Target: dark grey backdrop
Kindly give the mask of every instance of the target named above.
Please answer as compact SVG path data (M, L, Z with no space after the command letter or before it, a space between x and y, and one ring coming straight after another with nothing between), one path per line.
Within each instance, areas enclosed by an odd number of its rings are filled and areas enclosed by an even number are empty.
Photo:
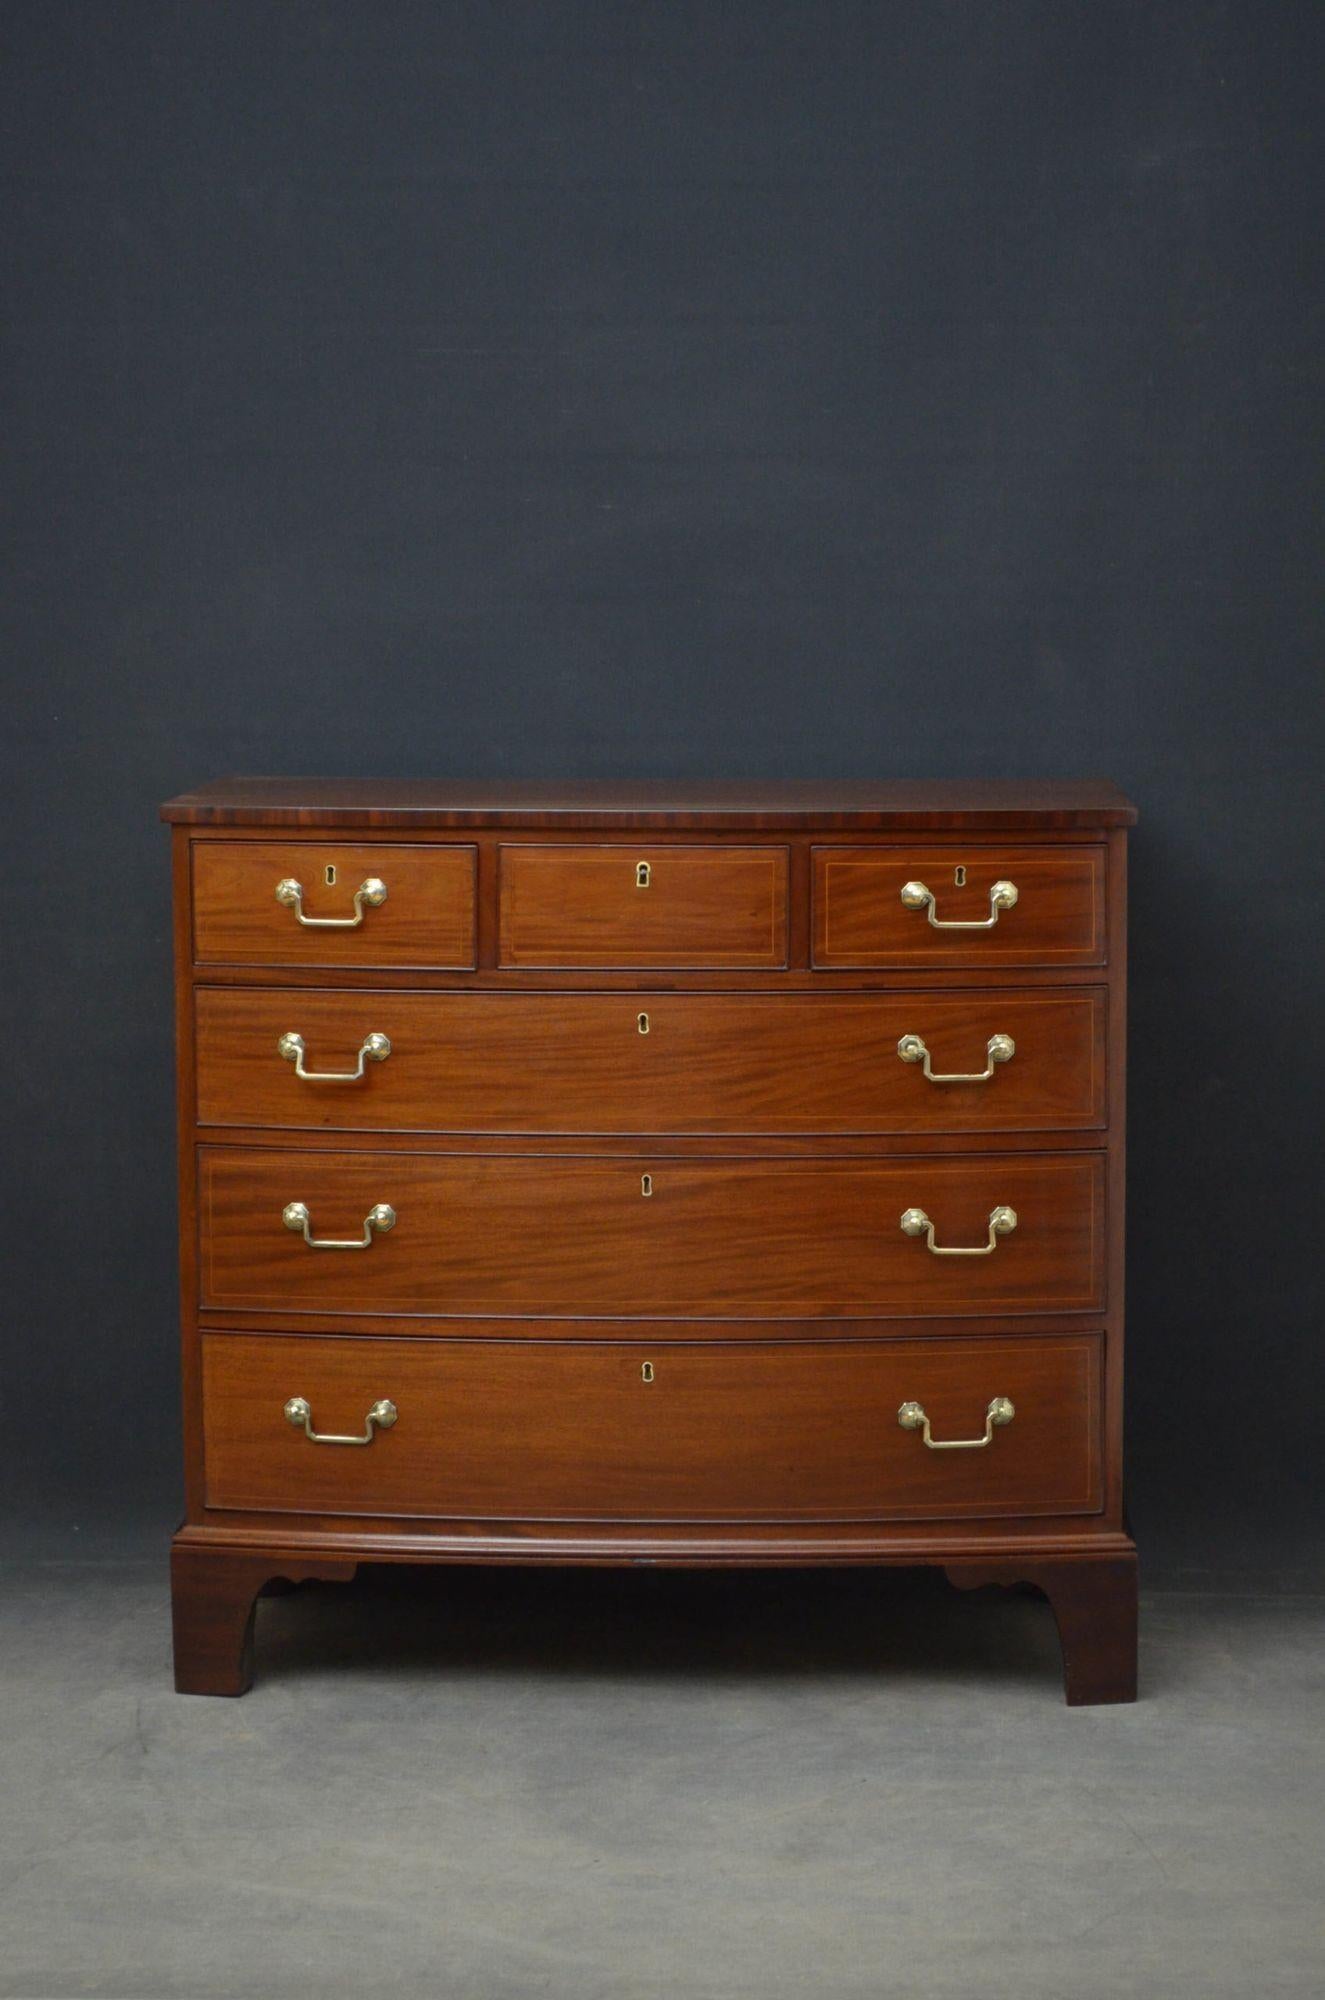
M1316 5L650 0L637 4L148 4L12 0L5 13L6 615L4 980L3 1433L0 1474L22 1513L75 1530L174 1515L177 1451L167 867L158 799L223 771L546 776L1111 775L1135 794L1130 1437L1134 1521L1145 1547L1196 1562L1258 1557L1316 1510L1325 1390L1320 1172L1321 736L1319 168L1309 149L1325 23Z

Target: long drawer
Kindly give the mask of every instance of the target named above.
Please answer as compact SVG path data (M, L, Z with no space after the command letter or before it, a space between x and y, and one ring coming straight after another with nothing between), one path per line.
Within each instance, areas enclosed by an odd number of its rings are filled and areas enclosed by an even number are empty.
M653 1153L622 1159L202 1147L200 1151L201 1302L208 1307L282 1311L574 1317L837 1317L1097 1310L1104 1298L1104 1156L1093 1153L833 1160L676 1159Z
M716 1343L703 1345L357 1340L218 1334L203 1340L206 1496L211 1508L483 1519L741 1520L894 1519L1087 1513L1101 1506L1100 1341L1096 1334L1018 1340L983 1336L945 1341Z
M853 995L331 992L202 987L197 992L198 1116L203 1123L297 1128L510 1133L953 1133L1100 1128L1104 1122L1105 1014L1102 989Z

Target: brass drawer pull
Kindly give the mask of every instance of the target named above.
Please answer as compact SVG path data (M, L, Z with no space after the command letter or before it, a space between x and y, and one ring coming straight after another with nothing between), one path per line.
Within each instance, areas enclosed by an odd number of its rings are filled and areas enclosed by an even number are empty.
M380 1203L373 1206L364 1220L362 1237L358 1239L318 1239L311 1234L309 1208L301 1201L292 1201L283 1209L283 1221L288 1230L302 1233L304 1241L312 1248L320 1250L363 1250L371 1246L375 1232L385 1232L394 1227L397 1218L394 1209L388 1204Z
M937 1440L932 1437L930 1421L922 1405L914 1401L903 1402L898 1411L898 1423L905 1430L921 1430L925 1447L935 1450L962 1449L982 1449L991 1442L994 1428L1011 1424L1015 1414L1014 1404L1005 1396L996 1396L988 1404L983 1436L975 1438Z
M385 1060L391 1055L391 1042L385 1034L373 1032L366 1036L358 1052L356 1067L350 1071L321 1072L309 1071L304 1066L306 1047L304 1039L298 1032L288 1031L279 1038L277 1046L281 1057L295 1064L295 1074L300 1079L317 1083L361 1080L365 1076L365 1060L380 1062Z
M911 1063L923 1062L923 1074L928 1081L938 1084L984 1083L992 1079L996 1065L1010 1061L1015 1053L1015 1043L1012 1037L1002 1033L994 1033L987 1042L988 1063L985 1069L978 1073L934 1073L931 1067L930 1053L923 1039L915 1034L904 1035L897 1044L897 1052L902 1062Z
M276 885L275 894L278 903L293 910L300 925L311 928L356 928L364 922L365 906L378 907L387 900L387 886L381 879L371 877L364 880L353 896L354 916L341 918L317 918L306 915L302 907L303 889L301 883L293 878L285 878Z
M998 1237L1009 1234L1016 1229L1018 1220L1015 1210L1007 1206L999 1206L990 1211L988 1241L982 1246L940 1246L936 1244L934 1225L924 1210L919 1208L908 1208L899 1220L902 1232L911 1237L926 1236L928 1250L933 1254L941 1256L984 1256L990 1254L996 1247Z
M993 884L989 892L990 914L985 920L939 920L935 913L935 898L933 893L923 882L909 881L903 885L899 895L903 905L909 909L928 908L928 923L936 929L970 931L991 930L997 923L1001 911L1012 908L1018 901L1017 885L1008 880L1000 879Z
M307 1437L316 1444L364 1446L372 1444L375 1428L389 1429L397 1423L398 1412L394 1403L386 1399L375 1402L367 1413L364 1433L360 1435L319 1433L313 1429L310 1403L300 1395L289 1399L284 1406L285 1417L293 1427L302 1429Z

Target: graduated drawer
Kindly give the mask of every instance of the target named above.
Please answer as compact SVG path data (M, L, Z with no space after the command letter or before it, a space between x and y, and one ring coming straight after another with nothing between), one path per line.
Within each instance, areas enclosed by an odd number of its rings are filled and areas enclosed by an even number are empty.
M475 964L475 848L471 845L433 844L198 841L192 849L193 931L197 962L346 967L412 967L469 968Z
M205 1124L334 1129L513 1133L973 1133L1101 1127L1104 1121L1105 1009L1101 990L979 991L860 996L324 992L200 987L196 996L198 1117Z
M946 1341L721 1343L697 1346L648 1343L369 1341L218 1333L203 1339L206 1499L212 1508L484 1519L736 1520L893 1519L1088 1513L1101 1506L1100 1342L1097 1334L1015 1340L984 1336ZM898 1413L919 1404L935 1443L989 1438L966 1449L933 1449L913 1410L904 1429ZM371 1439L364 1445L315 1441L328 1436Z
M787 949L788 857L785 846L559 845L505 844L500 849L499 964L510 967L613 967L774 968L786 965Z
M883 1161L632 1158L260 1150L201 1148L201 1302L207 1307L316 1313L646 1317L849 1317L1099 1309L1104 1294L1103 1163L1095 1153L921 1157ZM992 1217L1015 1210L1015 1228L999 1235ZM933 1223L937 1254L914 1218L922 1212ZM383 1229L367 1218L385 1209L393 1219ZM322 1248L327 1239L364 1248Z
M1057 846L823 846L813 849L813 963L819 968L1029 965L1070 966L1102 963L1105 955L1104 847L1066 844Z

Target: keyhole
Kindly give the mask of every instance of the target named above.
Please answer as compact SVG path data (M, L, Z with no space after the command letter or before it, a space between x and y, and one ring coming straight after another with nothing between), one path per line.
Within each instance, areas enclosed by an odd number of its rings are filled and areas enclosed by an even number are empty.
M653 1180L651 1174L646 1173L641 1176L641 1195L646 1198L653 1196Z
M650 864L646 861L637 862L635 881L636 887L642 889L650 887L651 871Z
M638 1032L642 1035L647 1035L650 1031L650 1018L647 1012L640 1012L637 1017L637 1022Z
M958 888L965 886L967 877L965 866L959 864L954 871L954 883Z
M324 874L324 880L326 887L334 886L336 881L336 868L334 864L328 864L325 869Z
M647 1361L642 1364L641 1371L641 1379L646 1384L652 1383L655 1378L654 1364Z

